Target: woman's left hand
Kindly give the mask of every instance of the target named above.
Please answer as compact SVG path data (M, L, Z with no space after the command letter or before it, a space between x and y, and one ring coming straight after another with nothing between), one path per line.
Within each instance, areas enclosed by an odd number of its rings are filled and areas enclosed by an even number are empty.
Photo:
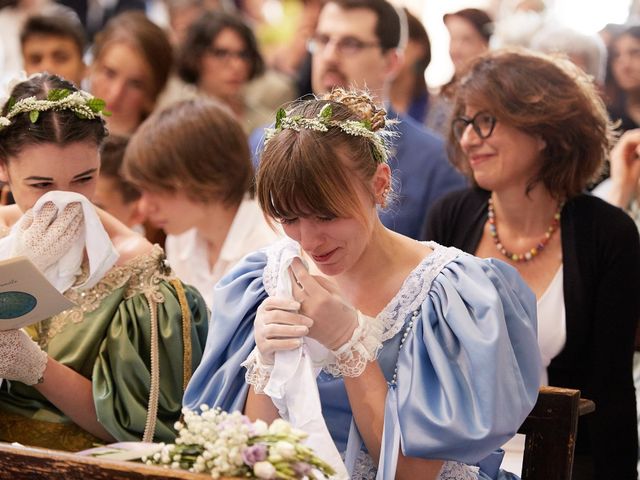
M32 385L38 383L43 376L47 364L48 356L23 330L7 330L5 331L0 331L0 378L11 380L19 381L28 385Z
M294 258L289 271L293 274L292 290L293 296L301 305L299 313L312 319L314 322L310 329L308 336L316 340L331 350L336 350L349 341L358 325L358 318L356 309L350 305L341 297L336 286L330 281L324 278L311 275L306 269L299 258Z

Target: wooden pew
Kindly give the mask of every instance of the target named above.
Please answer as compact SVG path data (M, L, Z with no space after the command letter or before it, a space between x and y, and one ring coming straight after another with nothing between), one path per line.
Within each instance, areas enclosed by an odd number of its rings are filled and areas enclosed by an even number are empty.
M196 474L185 471L173 470L155 466L150 466L140 463L109 460L44 449L17 447L6 444L0 443L0 479L23 480L45 479L94 480L163 480L167 479L200 480L211 479L211 475Z
M571 480L578 420L579 416L593 412L596 408L593 401L580 398L580 391L569 389L553 387L542 387L536 404L518 432L526 435L522 476L522 480Z

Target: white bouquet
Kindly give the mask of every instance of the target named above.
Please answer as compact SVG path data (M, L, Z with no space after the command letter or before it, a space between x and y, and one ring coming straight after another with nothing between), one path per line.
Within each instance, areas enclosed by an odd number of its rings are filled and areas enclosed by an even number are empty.
M226 477L236 477L266 479L300 479L327 478L334 474L332 467L317 457L311 449L301 443L308 435L304 432L294 428L287 422L280 419L276 420L269 426L261 420L253 422L239 412L229 413L202 405L200 414L183 408L183 421L175 424L178 435L174 444L163 445L160 451L148 457L142 457L145 463L153 465L162 465L168 468L187 470L193 472L210 473L213 478Z

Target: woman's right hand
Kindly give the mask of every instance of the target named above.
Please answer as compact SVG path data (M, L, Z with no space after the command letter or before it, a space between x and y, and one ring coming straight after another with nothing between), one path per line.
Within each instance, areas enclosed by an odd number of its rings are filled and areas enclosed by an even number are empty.
M622 208L627 208L635 193L640 179L640 128L627 131L620 138L611 152L610 159L610 164L611 168L610 175L612 184L608 200L611 203Z
M257 347L260 353L261 359L265 364L274 364L274 353L278 351L291 350L301 346L302 338L309 333L309 328L314 324L311 319L298 313L301 303L282 297L269 297L259 306L254 323L254 333Z
M82 228L84 224L84 218L81 204L76 202L68 204L60 213L54 202L46 202L39 211L35 213L31 210L27 211L21 219L17 231L17 235L12 254L16 256L23 255L27 257L42 271L54 264L69 250L82 233Z

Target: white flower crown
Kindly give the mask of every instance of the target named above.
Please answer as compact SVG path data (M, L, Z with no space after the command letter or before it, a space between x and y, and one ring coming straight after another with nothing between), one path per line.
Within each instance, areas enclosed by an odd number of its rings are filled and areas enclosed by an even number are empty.
M70 89L53 89L48 92L46 99L42 100L38 99L34 96L28 97L17 101L11 96L8 101L8 111L6 116L0 116L0 131L12 124L12 119L22 113L29 113L29 118L32 123L36 123L39 117L40 112L49 111L54 111L69 110L74 112L76 116L82 119L93 119L111 115L105 108L106 104L104 100L95 97L84 91L80 90L72 92Z
M306 129L321 132L327 132L330 127L337 127L345 133L349 135L363 137L369 140L373 148L374 157L378 163L386 163L388 159L388 153L384 138L394 136L394 133L387 130L382 130L378 132L373 131L369 121L348 120L342 121L332 120L333 111L330 104L325 104L322 108L317 116L313 118L307 118L300 115L294 115L290 116L282 107L277 112L276 117L275 128L269 128L265 129L265 146L276 135L285 129L290 129L298 132L302 129ZM396 123L393 121L387 120L387 123Z

